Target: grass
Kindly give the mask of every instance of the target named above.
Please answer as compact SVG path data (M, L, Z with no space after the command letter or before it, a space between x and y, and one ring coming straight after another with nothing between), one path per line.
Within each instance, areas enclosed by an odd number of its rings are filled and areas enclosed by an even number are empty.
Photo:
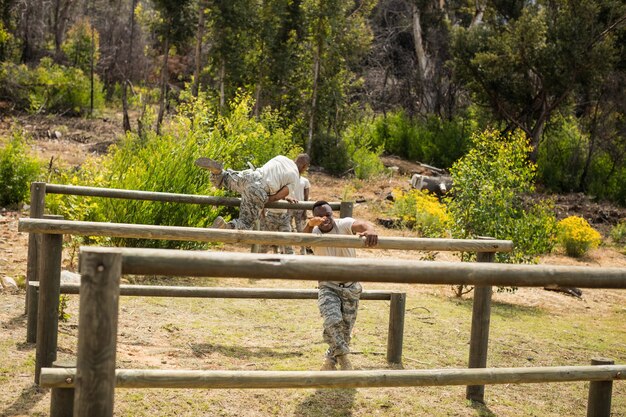
M119 368L264 370L315 370L319 368L325 347L321 339L321 322L315 300L245 300L121 297L117 360ZM473 406L465 401L465 387L435 387L317 390L189 390L121 389L116 391L115 416L122 416L339 416L585 416L588 383L558 383L486 386L486 407ZM493 302L490 337L489 367L587 365L593 356L609 357L620 363L626 363L626 330L623 325L624 309L618 305L596 310L581 307L580 301L565 297L565 306L514 304L509 294L501 294ZM467 364L472 299L455 300L441 287L391 285L408 293L403 357L405 369L462 368ZM25 344L22 322L16 317L0 343L3 396L0 400L0 411L34 415L48 415L49 393L39 393L32 385L34 346ZM361 369L384 369L389 301L362 301L353 341L354 365ZM78 296L71 296L68 304L69 322L62 324L59 336L60 357L75 355L76 343ZM626 384L618 381L613 386L613 415L626 415ZM11 301L3 316L19 317L23 310L23 295L1 295L1 302ZM195 285L252 286L248 280L195 280ZM260 281L254 286L311 288L311 282ZM367 289L391 289L385 284L366 284ZM523 298L522 292L531 290L519 289L516 298Z

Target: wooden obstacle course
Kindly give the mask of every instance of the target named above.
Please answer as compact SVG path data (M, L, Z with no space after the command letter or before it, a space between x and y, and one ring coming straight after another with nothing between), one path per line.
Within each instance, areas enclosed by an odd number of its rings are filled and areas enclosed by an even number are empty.
M515 383L581 381L607 382L623 378L626 365L600 365L588 367L561 367L406 371L308 372L270 372L116 370L109 365L115 354L114 340L117 329L117 312L108 306L103 309L98 307L98 302L118 305L110 301L117 299L120 287L115 287L123 270L130 269L137 274L144 273L136 260L148 253L159 253L159 263L168 266L166 274L180 270L178 263L185 265L190 259L204 266L214 274L231 254L198 254L190 251L152 250L85 247L81 249L81 272L85 278L81 283L81 308L79 324L79 343L76 380L72 370L45 369L42 375L46 386L67 387L76 381L75 417L112 417L112 390L116 387L235 388L291 388L438 385L466 385L471 387L494 383ZM582 282L590 283L597 271L612 273L613 283L617 288L626 288L626 272L621 268L595 268L577 267L569 270ZM242 278L254 277L254 267L260 255L242 254L237 263ZM423 272L425 262L413 262L414 267L403 274L401 282L420 283L425 280ZM488 277L486 284L497 285L501 278L493 274L489 265L476 264L473 270L465 270L464 274L473 275L486 273ZM353 271L354 280L362 281L372 273L385 276L390 265L369 265L373 271L358 269ZM297 266L308 257L296 257L291 266L303 279L316 280L308 265ZM606 402L606 386L596 385L589 397L589 409L595 409L598 397ZM547 267L527 265L525 270L544 272L543 285L553 279ZM110 330L110 335L92 334L87 330L97 328ZM279 264L289 256L278 256L273 262ZM92 336L89 344L80 340L88 334ZM88 305L90 314L83 313L83 304ZM296 279L289 276L277 275L277 279ZM596 414L592 415L605 417L610 415L610 404L606 415ZM96 410L87 404L101 404ZM312 257L321 266L323 259ZM78 401L82 397L89 397L89 401ZM110 398L110 406L103 405ZM90 375L82 380L80 375ZM501 271L504 276L511 272Z

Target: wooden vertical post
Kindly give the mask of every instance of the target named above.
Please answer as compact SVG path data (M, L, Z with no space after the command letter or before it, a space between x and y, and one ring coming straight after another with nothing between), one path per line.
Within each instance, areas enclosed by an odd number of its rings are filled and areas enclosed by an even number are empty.
M40 241L40 234L30 233L28 239L26 282L25 313L28 313L26 342L33 343L36 339L36 322L37 310L37 299L33 298L33 294L29 289L29 281L38 281L38 260ZM30 218L39 218L43 217L45 206L46 182L32 182L30 189Z
M74 417L112 417L114 407L115 365L118 319L119 293L122 259L121 251L111 251L106 253L91 251L87 248L80 253L80 268L81 278L76 383L74 410Z
M27 285L26 292L27 316L27 342L32 343L36 342L37 336L38 304L39 288ZM42 255L40 254L42 245L41 241L42 239L42 235L37 233L35 245L38 253L37 258L38 260ZM46 219L58 219L62 220L64 216L58 215L43 215L42 217ZM33 281L38 281L39 277L35 275ZM38 272L38 267L34 269ZM30 242L29 247L30 249Z
M587 412L587 417L610 417L611 414L612 388L613 383L611 379L607 381L590 381L589 390ZM615 361L604 358L592 358L591 363L593 365L613 365Z
M260 249L260 245L255 243L256 244L252 244L251 249L251 253L259 253ZM259 231L260 229L260 223L261 223L260 219L256 219L254 223L254 230Z
M485 368L487 364L487 358L489 335L492 286L475 286L474 291L470 345L468 368ZM484 403L484 385L475 385L466 387L466 398L474 402ZM495 258L495 253L478 252L477 255L477 262L493 262Z
M73 408L75 388L52 388L51 393L50 413L50 417L73 417ZM72 368L76 367L74 363L54 361L52 367L57 368Z
M340 218L349 217L353 217L353 212L354 202L348 201L342 201L340 204Z
M389 324L387 350L387 361L391 364L401 365L402 363L403 338L405 313L406 297L406 293L392 293L390 300Z
M43 234L41 238L41 250L39 258L39 291L38 302L36 360L35 375L35 383L39 384L39 378L42 367L50 367L56 359L57 349L58 321L58 311L60 292L60 279L62 256L62 245L63 235Z

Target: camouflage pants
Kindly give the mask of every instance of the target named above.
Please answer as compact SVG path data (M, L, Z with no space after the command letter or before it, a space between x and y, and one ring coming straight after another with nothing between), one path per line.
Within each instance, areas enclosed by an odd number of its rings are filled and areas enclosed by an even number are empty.
M319 286L318 304L321 315L324 321L323 339L329 346L325 356L332 358L346 354L350 352L349 347L351 337L351 333L356 320L360 295L362 291L362 287L357 281L350 286L343 288L331 283L325 283Z
M291 210L291 217L295 224L295 232L302 233L306 225L306 210ZM306 247L302 246L299 252L303 255L307 254L306 253ZM290 222L291 224L291 219Z
M238 193L241 195L241 201L239 219L234 219L229 222L233 224L235 229L252 230L256 221L260 218L264 206L268 199L268 195L261 181L262 175L259 171L249 169L241 171L236 171L228 169L219 174L211 174L211 180L216 186L225 188Z
M287 210L280 212L266 211L264 219L261 222L261 229L268 231L291 232L291 212ZM292 246L283 246L283 253L288 254L293 254L294 252ZM266 253L270 248L266 245L261 245L259 251L261 253Z

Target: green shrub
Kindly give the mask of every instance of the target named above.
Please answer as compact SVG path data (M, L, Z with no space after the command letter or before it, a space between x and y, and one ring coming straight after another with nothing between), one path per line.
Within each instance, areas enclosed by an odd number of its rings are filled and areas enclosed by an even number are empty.
M432 115L422 122L411 120L404 112L400 111L375 118L373 122L372 137L372 146L383 146L385 153L397 155L410 160L419 161L441 167L447 168L468 150L470 134L477 129L477 124L470 115L456 117L451 120L444 120Z
M610 234L611 238L615 243L624 245L626 242L626 219L622 219L619 223L612 228Z
M447 237L449 234L449 224L450 220L445 206L434 196L425 191L417 190L414 189L407 192L398 189L394 189L392 193L394 197L394 202L390 214L399 218L404 225L416 231L422 237Z
M311 157L314 164L324 167L330 174L337 175L342 175L347 173L351 167L351 163L346 143L339 137L329 134L317 134L313 141L311 152Z
M591 249L598 247L601 242L601 236L596 230L592 228L586 220L577 216L571 216L561 220L558 224L558 236L559 242L564 248L567 255L573 257L581 257Z
M94 68L99 60L99 34L92 26L88 18L81 18L71 26L67 33L64 41L60 47L72 66L79 68L85 73L89 73L92 63L92 56ZM93 36L93 49L92 46L92 34Z
M581 132L575 118L556 118L548 127L544 135L544 139L539 147L537 162L537 172L538 180L548 189L555 192L571 192L578 189L580 176L582 171L588 145L588 138Z
M366 121L361 121L348 127L343 134L343 140L346 145L346 150L356 178L361 179L368 179L384 172L384 166L379 158L383 151L383 146L376 147L372 145L374 125Z
M223 196L225 191L213 188L208 171L197 168L193 162L200 156L207 156L224 162L226 167L237 169L247 168L247 161L259 166L278 154L294 157L302 151L291 143L290 130L280 128L275 114L264 113L258 120L249 116L252 104L248 96L242 96L233 102L227 114L220 114L201 96L181 104L179 115L157 135L154 131L146 131L142 137L130 133L117 145L112 148L102 164L110 187L117 188L187 194ZM218 214L234 214L234 210L212 206L106 199L103 203L103 209L108 221L120 222L197 227L208 227ZM188 242L178 242L123 240L121 244L128 246L177 247L197 247L203 244Z
M37 68L31 70L24 65L16 65L5 61L0 66L0 94L14 103L17 108L35 112L63 113L69 115L84 115L89 111L91 98L90 91L90 80L79 68L69 68L56 64L49 58L43 58ZM102 86L96 75L94 82L94 109L101 109L104 104L104 97L102 93Z
M526 160L530 149L527 141L521 134L502 136L497 132L488 130L480 134L473 135L473 147L468 153L453 165L451 172L454 184L454 197L448 200L448 209L453 221L453 236L459 238L474 238L478 236L488 236L498 239L511 239L514 243L514 251L510 253L499 253L497 257L498 261L511 263L534 262L537 255L551 251L555 242L556 224L551 201L543 201L538 203L528 200L534 189L535 166Z
M4 207L8 206L17 205L25 201L29 193L30 187L30 183L38 179L41 168L41 164L36 158L31 155L25 139L22 133L18 130L14 130L10 139L3 146L0 150L0 206Z

